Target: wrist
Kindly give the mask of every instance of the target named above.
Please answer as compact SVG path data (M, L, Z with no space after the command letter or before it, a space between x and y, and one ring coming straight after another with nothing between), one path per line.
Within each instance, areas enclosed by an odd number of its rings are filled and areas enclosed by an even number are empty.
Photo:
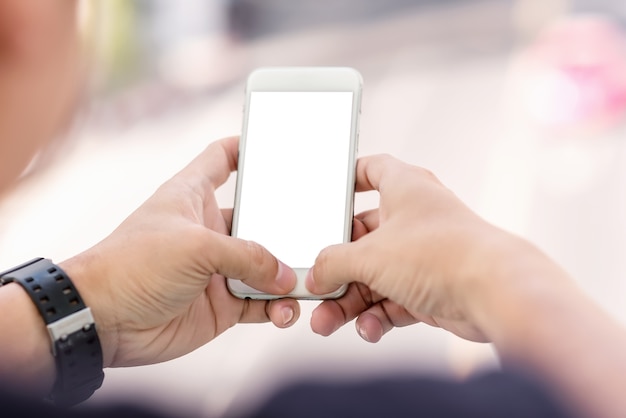
M72 281L63 270L48 259L37 258L0 272L0 286L19 284L28 296L35 308L49 335L49 343L36 345L49 348L54 358L56 375L52 389L46 398L59 406L65 407L74 405L88 399L101 385L104 377L101 345L96 331L95 322L90 309L84 302ZM24 322L15 324L5 324L4 328L19 334L20 331L37 335L40 326L30 326L23 328ZM45 363L49 356L39 359L29 354L34 362ZM40 365L37 369L46 372Z
M473 321L494 344L500 355L506 357L517 357L517 350L523 350L525 345L521 343L527 336L530 327L537 328L539 322L544 322L546 313L551 311L559 301L567 301L579 293L574 283L564 270L546 255L528 241L504 232L501 240L490 243L490 254L483 254L483 260L492 260L483 267L472 284L471 289L467 288L466 299L472 305L468 310Z
M50 339L45 325L32 301L24 289L18 283L11 283L0 288L0 305L3 309L3 313L0 317L0 328L3 341L10 341L10 344L0 344L0 375L10 377L10 381L19 387L27 390L35 395L47 395L53 387L56 375L55 361L50 349Z
M114 304L110 302L110 293L105 271L99 267L97 256L85 252L62 262L58 264L72 280L85 303L91 310L102 349L103 361L103 367L109 367L113 362L118 344L118 334L116 325Z

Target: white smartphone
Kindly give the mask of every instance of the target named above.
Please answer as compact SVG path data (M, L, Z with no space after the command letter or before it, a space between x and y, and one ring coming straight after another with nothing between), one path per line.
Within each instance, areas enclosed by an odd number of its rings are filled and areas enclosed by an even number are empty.
M242 134L240 138L236 190L231 236L253 241L262 245L283 262L295 270L298 281L295 290L287 295L274 295L264 293L233 279L228 279L228 286L232 294L240 298L269 299L288 297L303 299L318 299L337 298L345 292L345 286L330 294L314 295L307 291L303 280L321 250L327 246L351 241L356 159L362 83L361 75L355 69L344 67L279 67L258 69L249 75L246 87Z

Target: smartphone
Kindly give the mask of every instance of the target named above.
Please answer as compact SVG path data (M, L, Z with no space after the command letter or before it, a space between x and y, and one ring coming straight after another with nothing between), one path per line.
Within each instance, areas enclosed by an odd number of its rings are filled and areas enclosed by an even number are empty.
M231 236L253 241L262 245L283 262L295 270L298 281L295 290L287 295L275 295L263 293L237 280L227 279L230 293L240 298L265 299L288 297L300 299L318 299L337 298L345 292L345 286L330 294L314 295L307 291L303 280L321 250L327 246L351 241L356 159L362 83L362 77L355 69L344 67L278 67L257 69L249 75L246 86L242 133L239 146L238 167Z

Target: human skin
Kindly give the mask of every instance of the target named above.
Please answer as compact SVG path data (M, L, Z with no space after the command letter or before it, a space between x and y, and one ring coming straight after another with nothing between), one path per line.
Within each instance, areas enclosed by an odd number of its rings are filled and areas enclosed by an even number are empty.
M561 268L528 242L489 225L470 211L430 173L383 155L358 161L358 191L377 189L381 194L381 208L361 215L355 221L355 242L325 249L320 255L307 282L311 291L325 293L353 280L343 299L323 302L312 315L312 330L326 336L354 318L360 335L374 343L392 328L422 322L444 328L466 339L493 342L505 366L521 367L544 378L570 409L581 416L608 417L621 416L626 409L622 388L626 387L626 335L621 325L596 306ZM229 229L229 212L219 211L212 193L234 166L236 138L212 145L196 161L167 183L108 238L82 254L61 263L92 310L102 342L105 366L144 364L170 359L204 344L238 322L261 322L270 320L281 328L295 323L300 312L293 300L245 302L234 298L226 291L223 274L248 279L248 283L268 292L286 293L293 286L294 275L261 247L222 235ZM35 154L60 130L71 113L80 87L74 1L3 0L0 7L0 192L10 187ZM11 383L41 394L48 393L56 376L48 335L37 310L21 287L13 283L0 289L0 375L10 376ZM205 168L217 162L216 172Z
M461 337L476 341L492 341L505 367L521 369L543 380L574 415L600 417L622 416L626 406L623 390L626 385L626 332L621 324L597 306L562 268L529 242L489 224L470 210L430 172L383 155L361 158L357 166L357 191L376 190L380 192L380 208L357 216L355 222L355 241L327 248L320 253L307 279L307 286L313 293L324 293L351 282L344 298L324 302L314 311L311 320L312 329L319 334L328 335L355 318L358 332L366 341L375 342L394 327L422 322L445 329Z
M279 327L291 326L300 315L297 301L286 299L273 302L247 301L234 298L226 289L224 275L245 279L247 283L277 294L289 293L295 283L295 274L259 245L229 237L230 211L219 210L213 193L236 167L238 139L230 138L212 144L190 164L164 185L102 242L80 254L60 263L93 313L102 347L105 367L125 366L165 361L192 351L239 322L273 322ZM61 134L74 113L82 82L81 57L76 16L76 1L3 0L0 4L0 196L9 190L36 154ZM48 394L56 377L50 342L43 320L25 291L17 283L0 287L0 376L8 376L12 385L21 387L32 393Z
M61 268L69 275L86 304L92 310L102 347L105 367L142 365L166 361L183 355L207 343L237 323L270 321L282 328L292 325L299 318L299 306L296 300L254 301L235 298L228 292L225 276L244 280L248 284L266 292L284 294L292 290L297 280L293 270L281 263L264 248L256 243L233 238L228 235L231 212L218 209L214 193L236 167L238 138L234 137L212 143L184 169L164 184L141 206L104 240L82 253L60 263ZM0 317L0 373L42 393L50 389L55 376L54 361L50 351L50 340L42 320L25 291L18 284L10 284L0 289L0 305L7 314Z
M80 58L76 22L76 1L68 0L40 2L36 0L5 0L0 3L0 196L7 192L37 153L59 133L73 112L79 89ZM0 298L3 314L0 318L0 327L3 337L0 344L0 356L5 357L0 363L0 374L10 373L12 383L42 393L51 387L54 376L54 365L51 361L50 342L45 343L47 332L33 304L23 290L13 284L0 289Z
M55 0L41 2L37 0L3 0L0 4L0 155L2 159L0 166L0 191L5 191L26 168L36 153L56 136L60 135L70 122L82 85L81 60L76 20L76 0Z

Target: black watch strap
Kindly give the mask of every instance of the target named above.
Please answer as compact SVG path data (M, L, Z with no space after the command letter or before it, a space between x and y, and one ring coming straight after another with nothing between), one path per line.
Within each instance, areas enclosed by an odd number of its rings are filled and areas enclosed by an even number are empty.
M12 282L21 284L34 302L45 322L52 341L52 350L56 364L56 379L50 398L56 404L62 406L71 406L87 399L101 386L104 377L102 351L91 311L84 303L67 274L48 259L38 258L0 273L0 286Z

